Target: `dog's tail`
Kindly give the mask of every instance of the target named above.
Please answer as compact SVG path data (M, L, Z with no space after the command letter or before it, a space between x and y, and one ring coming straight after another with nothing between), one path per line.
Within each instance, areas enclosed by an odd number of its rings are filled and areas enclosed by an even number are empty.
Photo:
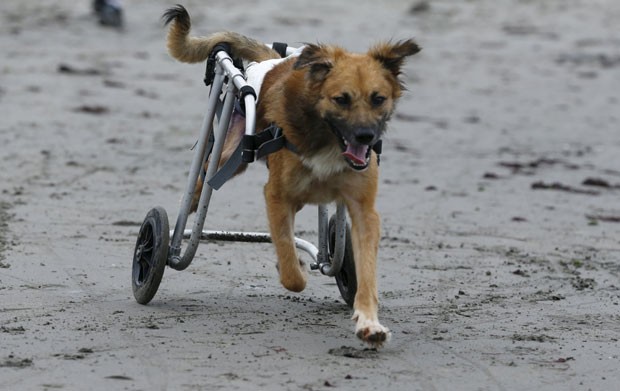
M191 27L190 15L182 5L178 5L169 9L162 16L165 25L172 23L167 36L167 44L169 52L173 57L182 62L193 63L201 62L207 59L211 53L215 45L219 43L226 43L230 45L233 58L244 59L257 62L280 57L276 52L260 42L237 33L231 32L220 32L204 37L190 37L189 34Z

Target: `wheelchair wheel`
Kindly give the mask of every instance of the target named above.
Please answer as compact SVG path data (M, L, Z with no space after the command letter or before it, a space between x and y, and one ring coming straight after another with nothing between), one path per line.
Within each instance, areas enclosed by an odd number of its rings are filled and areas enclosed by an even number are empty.
M346 230L345 246L342 266L340 270L335 276L336 282L342 297L349 307L353 308L357 287L356 272L349 225L347 223ZM336 231L336 215L334 215L329 219L328 232L329 237L328 244L328 249L330 261L332 260L335 251Z
M168 218L165 210L159 206L150 210L147 214L141 226L134 251L132 273L132 285L134 296L137 302L141 304L146 304L151 301L157 291L161 281L167 261L167 257L169 242L169 227Z

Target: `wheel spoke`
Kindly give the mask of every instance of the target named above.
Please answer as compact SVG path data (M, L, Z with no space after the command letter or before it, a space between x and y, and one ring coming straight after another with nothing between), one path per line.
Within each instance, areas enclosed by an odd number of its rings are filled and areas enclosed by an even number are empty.
M145 254L141 259L141 264L145 266L144 267L148 268L153 266L154 261L152 256L151 255L153 254Z
M135 267L135 273L134 278L137 284L140 285L144 283L147 279L154 262L153 258L154 242L153 226L149 224L145 225L140 235L140 243L136 252Z
M142 236L143 238L143 244L145 247L149 245L152 245L153 237L153 230L151 225L147 225L145 228L145 230Z

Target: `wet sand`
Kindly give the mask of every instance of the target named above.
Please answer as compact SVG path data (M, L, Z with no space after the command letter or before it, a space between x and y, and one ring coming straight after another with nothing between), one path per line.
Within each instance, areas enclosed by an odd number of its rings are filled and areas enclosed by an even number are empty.
M127 0L124 32L98 27L87 2L6 0L1 3L0 138L0 390L213 390L302 390L353 389L427 390L613 390L620 380L620 202L619 118L620 78L620 4L615 1L431 1L427 7L411 1L372 2L290 1L278 6L246 1L187 1L197 35L229 28L268 42L330 42L360 51L380 40L414 37L424 50L407 62L403 77L408 89L397 109L384 142L378 208L383 221L378 274L382 322L393 331L392 343L377 352L368 350L354 337L351 312L340 297L334 280L313 272L303 294L288 293L279 285L270 244L202 243L193 264L182 273L167 269L157 295L147 307L135 303L131 290L131 258L139 226L149 208L161 204L174 222L206 101L203 65L179 64L167 56L160 16L172 2ZM205 228L266 231L262 190L267 170L258 164L214 194ZM298 236L316 243L316 207L307 207L297 215Z

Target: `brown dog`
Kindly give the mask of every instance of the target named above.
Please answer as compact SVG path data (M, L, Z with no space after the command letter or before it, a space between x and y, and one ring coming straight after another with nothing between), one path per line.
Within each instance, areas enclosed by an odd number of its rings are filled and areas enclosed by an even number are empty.
M261 130L274 123L281 127L287 140L298 148L295 153L285 148L268 156L269 178L264 190L271 236L276 250L281 283L287 289L297 292L302 291L306 284L305 270L299 260L294 241L294 220L296 212L306 204L345 202L352 225L351 235L358 287L354 302L354 316L357 336L372 346L381 346L389 337L389 330L378 322L378 296L376 284L376 259L380 234L380 218L374 207L378 184L378 162L371 146L380 139L404 87L398 78L404 59L421 50L412 40L379 44L364 54L354 54L336 46L307 44L299 56L281 62L265 75L257 106L257 129ZM232 57L257 62L281 57L277 53L260 42L236 33L222 32L205 37L189 37L190 19L186 10L180 5L164 13L165 23L172 23L168 35L168 47L172 56L181 61L192 63L205 61L215 45L222 42L230 45ZM228 158L239 142L243 132L238 129L230 129L221 163Z

